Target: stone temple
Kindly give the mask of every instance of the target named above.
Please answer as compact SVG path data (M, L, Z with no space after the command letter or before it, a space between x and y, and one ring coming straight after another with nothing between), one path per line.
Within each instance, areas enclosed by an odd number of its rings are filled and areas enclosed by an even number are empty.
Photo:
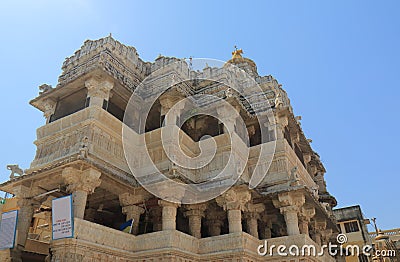
M202 80L204 76L219 77L222 69L206 65L201 71L193 69L191 60L160 56L153 62L142 61L134 47L123 45L110 36L97 40L87 40L79 50L65 60L56 86L41 85L39 95L29 103L44 113L46 124L37 129L36 154L30 166L22 175L14 176L0 185L0 189L13 195L19 210L15 248L0 251L0 261L186 261L336 261L329 253L322 256L280 256L277 251L263 256L259 254L259 246L267 241L269 246L274 245L320 246L334 240L338 230L332 212L337 200L327 192L324 176L326 171L318 155L310 146L311 141L303 133L299 117L295 116L286 93L272 76L259 76L255 62L242 56L242 50L235 50L225 66L232 65L242 69L261 89L263 94L258 96L270 105L268 110L274 118L273 127L265 139L261 137L262 124L254 116L256 111L267 110L252 107L243 95L220 82ZM186 67L175 75L166 70L154 77L160 86L180 78L180 72L187 72L191 80L169 87L153 103L140 133L144 136L149 157L164 176L176 182L196 184L213 176L226 166L226 156L235 145L229 138L230 134L248 133L248 154L245 164L238 168L242 174L233 184L219 195L209 199L192 203L180 201L179 196L186 194L173 187L159 187L159 195L145 189L142 183L153 176L152 169L144 167L139 169L142 182L134 176L126 157L122 131L126 123L124 116L132 94L144 80L160 69L172 63ZM204 114L196 115L177 126L176 115L167 115L171 108L184 98L196 94L209 94L228 102L244 122L244 130L232 119L224 123L214 117ZM212 136L217 147L213 161L205 166L194 170L175 165L168 156L162 142L162 130L172 125L178 130L180 146L187 156L199 155L199 144L205 135ZM51 200L69 194L73 197L74 234L72 238L52 240ZM248 187L258 157L260 163L270 161L266 174L255 187ZM274 141L273 158L260 156L260 147ZM134 222L130 234L119 230L120 225L132 218ZM216 114L222 119L228 119L230 113L217 107ZM144 86L145 95L157 91ZM222 178L212 185L223 185L226 179ZM159 197L165 191L165 196L173 195L176 199ZM138 149L136 154L140 156L146 153Z

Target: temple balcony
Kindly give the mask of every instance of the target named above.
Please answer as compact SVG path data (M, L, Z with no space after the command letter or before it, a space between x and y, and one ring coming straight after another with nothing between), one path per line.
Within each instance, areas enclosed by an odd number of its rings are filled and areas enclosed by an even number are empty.
M86 157L94 161L100 161L113 166L122 171L122 175L131 173L125 159L121 136L122 122L108 112L99 107L88 107L40 127L37 131L37 138L35 142L37 149L35 158L31 164L30 171L38 170L58 162L69 161ZM264 172L268 169L268 174L263 180L260 186L267 187L271 190L278 190L289 185L295 174L300 184L312 188L317 186L298 157L285 139L276 140L275 152L272 163L267 169L270 161L270 152L266 152L267 155L259 156L261 145L252 146L249 151L248 167L243 173L243 179L248 182L259 157L260 159L259 165L264 166L257 171ZM227 164L227 156L232 148L228 133L213 137L217 146L216 156L209 164L195 171L177 167L177 171L196 183L214 177ZM162 146L161 133L164 127L162 127L145 133L148 152L152 160L162 172L167 172L171 164ZM198 142L195 142L184 132L177 127L179 133L180 147L187 156L192 157L198 155L200 151ZM243 143L235 133L232 136L234 143ZM244 157L244 152L236 152L239 156Z
M75 230L73 238L57 240L51 242L54 261L90 261L90 259L96 259L96 261L113 261L117 258L124 261L141 261L147 258L151 257L155 259L165 259L172 261L183 259L186 261L215 261L237 259L243 259L253 261L287 261L288 258L304 261L326 261L324 262L336 261L327 252L322 256L301 256L297 257L289 256L278 256L276 247L273 251L273 255L268 254L264 256L259 255L257 251L259 246L265 244L265 240L259 240L248 234L243 232L231 233L218 236L199 239L176 230L172 230L160 231L137 236L132 235L84 220L75 218L74 222ZM311 245L315 247L318 252L321 248L307 235L302 234L295 236L287 236L267 239L268 247L282 245L286 245L287 249L292 245L298 246L300 250L304 245Z
M58 163L87 157L91 160L105 163L115 167L127 174L131 173L125 159L121 136L122 122L108 112L99 107L88 107L40 127L37 131L37 138L35 142L37 149L35 158L31 164L30 171L34 171ZM268 165L271 159L271 152L266 152L266 155L259 156L262 144L250 147L247 168L243 171L242 180L248 182L258 159L261 167L257 172L264 172L268 170L268 174L263 179L260 186L266 187L270 190L279 190L290 185L294 177L301 184L313 189L317 186L298 157L285 139L276 140L275 150L272 162L268 169ZM177 171L194 183L201 182L217 175L225 166L228 160L229 153L232 148L230 139L228 134L221 134L213 137L217 147L216 154L209 164L196 170L192 170L176 167ZM162 127L145 133L148 154L161 172L168 172L171 168L171 163L164 150L161 140L161 133L166 128ZM199 143L194 141L184 132L175 126L179 135L180 148L188 157L194 157L200 153ZM245 158L245 153L241 151L245 145L235 133L232 137L234 143L241 145L235 154L240 157ZM146 166L142 166L142 170L146 170Z

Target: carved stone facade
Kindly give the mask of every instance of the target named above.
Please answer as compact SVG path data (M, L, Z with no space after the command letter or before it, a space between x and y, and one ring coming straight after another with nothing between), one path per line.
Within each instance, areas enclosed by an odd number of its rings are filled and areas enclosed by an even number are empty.
M332 257L298 257L260 256L256 249L267 239L272 244L322 245L338 230L330 209L337 204L335 198L328 193L324 177L325 169L301 129L299 117L295 117L286 93L272 76L259 76L254 62L241 56L239 50L234 51L233 56L227 63L236 65L248 73L261 88L265 96L254 96L257 107L253 108L235 91L220 83L198 82L174 86L156 101L144 130L149 157L167 177L180 182L189 181L196 183L212 178L225 167L232 144L240 140L238 133L248 132L250 141L248 163L235 166L234 172L243 171L242 175L233 186L216 197L202 203L181 203L180 199L187 193L168 187L160 189L160 194L172 195L176 198L160 198L146 191L132 174L125 157L122 139L123 119L128 100L142 80L165 65L176 62L187 63L182 59L159 56L153 63L141 61L134 47L125 46L109 36L95 41L86 41L82 47L64 62L57 86L42 92L30 103L44 113L46 124L37 130L37 151L29 169L24 174L0 185L0 189L16 195L20 207L17 247L0 253L4 261L19 261L28 250L25 244L36 240L29 238L28 232L36 232L37 228L30 227L33 215L51 211L51 199L72 193L75 222L74 238L41 241L51 249L47 259L55 262L84 261L334 261ZM227 108L218 108L216 112L225 125L207 116L191 118L181 126L177 126L183 106L171 108L183 98L195 94L208 94L221 98L234 107L237 115L243 118L246 126L241 131ZM173 163L169 157L177 148L163 149L161 132L168 126L178 130L181 150L188 156L195 157L200 154L200 138L207 134L213 137L218 148L209 164L197 169L185 169ZM276 120L267 142L259 138L259 125L254 116L254 112L262 110L268 102ZM222 77L222 69L207 67L202 71L188 71L192 77ZM261 143L277 142L270 167L266 155L261 155ZM257 188L248 187L251 176L263 171L268 172ZM133 219L131 234L119 231L119 225ZM159 81L165 83L178 80L179 75L166 74ZM36 196L50 191L45 200ZM237 157L241 157L245 153L235 148ZM265 168L254 173L257 163ZM144 165L139 156L135 166ZM223 177L214 184L224 183L227 178ZM149 95L157 90L148 88ZM185 156L173 154L179 160ZM153 173L145 173L150 179ZM146 152L136 152L140 156Z

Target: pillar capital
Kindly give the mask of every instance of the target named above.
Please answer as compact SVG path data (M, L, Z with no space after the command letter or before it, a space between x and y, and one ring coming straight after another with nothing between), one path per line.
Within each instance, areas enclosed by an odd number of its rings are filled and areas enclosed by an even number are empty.
M247 189L237 188L231 188L222 195L216 198L216 203L220 206L225 210L245 210L245 205L249 202L251 198L251 194Z
M96 187L100 186L101 182L100 178L101 174L100 172L92 168L82 171L72 167L66 167L62 172L62 177L67 185L67 191L72 193L73 203L74 217L83 219L84 217L85 210L87 199L87 195L93 193Z
M140 193L134 194L128 193L124 193L119 195L119 200L122 207L127 206L141 204L150 198L152 196L148 193L146 192L142 192Z
M134 219L136 220L137 217L144 213L145 209L136 205L129 205L131 206L126 206L122 207L122 213L126 215L128 220L133 218ZM139 221L134 221L137 222Z
M96 188L101 185L101 181L100 177L102 173L92 168L82 171L72 167L66 167L62 172L62 176L64 180L67 185L67 191L71 192L78 191L83 191L88 194L93 193Z
M299 218L305 220L310 221L312 217L314 217L316 213L315 208L311 207L305 207L303 206L300 210Z
M114 85L114 83L108 80L102 80L94 78L89 79L85 81L85 86L88 90L88 97L97 97L99 98L108 100L110 92Z
M50 117L54 114L56 106L56 101L55 101L52 99L45 99L42 102L41 101L44 112L43 110L43 115L46 119L47 123L50 121Z
M301 208L305 203L305 195L301 192L296 191L287 192L278 194L278 199L273 199L273 203L275 207L279 208L285 219L287 230L288 235L296 235L300 234L299 222L299 218L298 216L300 212Z
M181 204L173 202L171 202L164 200L158 200L158 204L162 207L173 207L177 208L181 206Z
M185 205L185 210L184 214L189 220L189 231L191 235L197 238L201 238L201 220L203 216L204 218L204 212L206 208L206 204L201 204Z
M305 201L305 197L304 193L295 191L291 191L293 192L287 192L278 194L278 199L273 200L273 204L278 208L288 207L290 206L299 210L304 205Z
M184 215L188 217L191 216L197 216L204 217L204 212L206 209L207 205L203 203L204 204L194 204L184 205L184 209L185 209Z
M260 217L260 213L264 212L265 210L265 205L262 203L254 204L250 203L246 203L248 204L245 207L245 216L248 217L253 217L257 219L261 218Z
M309 233L309 223L311 219L311 218L315 216L315 208L311 207L305 207L303 206L300 211L299 216L299 225L300 233L303 234L308 235Z
M321 232L325 230L327 225L327 222L322 220L313 220L312 223L314 230L318 232Z
M330 239L333 234L333 230L331 229L325 229L320 232L321 236L321 242L325 244L327 244L330 240Z

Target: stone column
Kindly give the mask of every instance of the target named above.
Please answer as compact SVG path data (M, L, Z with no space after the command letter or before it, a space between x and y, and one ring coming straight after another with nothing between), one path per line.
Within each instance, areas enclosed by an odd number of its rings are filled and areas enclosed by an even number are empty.
M28 235L29 230L35 209L40 207L41 202L32 198L36 195L43 192L39 192L38 188L34 188L34 189L20 185L13 187L12 192L18 200L17 204L19 208L18 217L16 242L14 248L10 250L6 251L2 251L2 257L0 257L6 261L22 261L21 254L25 247L26 242Z
M179 103L180 97L165 95L159 98L159 100L161 105L161 116L165 116L165 125L177 125L177 121L181 111L184 107L184 102Z
M239 115L240 114L236 111L237 112L232 112L232 109L225 106L223 106L218 108L217 107L217 111L219 119L221 119L221 122L224 123L224 133L226 134L230 133L227 131L229 130L234 133L235 129L236 120Z
M300 233L303 234L308 235L309 233L309 223L311 219L315 214L315 208L310 208L312 207L307 208L303 207L301 208L301 212L299 216L299 225Z
M154 207L150 209L150 213L153 225L153 230L154 232L161 231L162 229L162 208L160 207Z
M131 234L137 235L139 230L139 223L141 214L143 214L145 210L142 208L136 205L132 205L128 206L124 206L122 209L122 213L126 215L126 220L130 220L131 218L133 221Z
M330 240L331 240L331 237L333 233L333 230L331 229L326 229L321 231L321 240L322 244L324 244L328 245Z
M51 116L55 113L56 103L54 100L50 99L46 99L42 102L42 106L44 110L43 113L43 114L46 119L46 124L50 122L50 120Z
M231 188L226 192L222 195L216 198L216 201L219 206L223 207L223 209L227 211L228 220L229 226L229 232L232 233L238 232L242 232L242 226L241 219L242 221L241 213L244 209L246 204L251 198L251 194L247 189L239 188Z
M73 203L74 217L82 219L84 218L85 209L88 195L94 192L95 188L97 188L101 183L100 177L102 173L92 168L83 171L76 169L72 167L66 167L62 172L62 176L64 180L67 185L67 191L72 193Z
M283 115L275 119L276 132L277 136L277 140L283 140L284 138L285 127L288 125L289 121L287 116L285 115Z
M203 216L204 218L204 212L206 208L206 204L195 204L191 205L185 205L186 212L183 214L188 218L189 222L189 233L193 236L197 238L201 238L201 220Z
M208 229L208 233L211 237L213 236L217 236L221 235L221 228L223 224L223 221L221 220L215 219L211 219L206 221L206 225Z
M258 229L258 221L260 218L260 213L264 211L266 209L265 208L264 204L260 203L261 204L254 204L248 203L246 206L245 216L247 224L247 231L248 231L250 235L254 236L255 238L259 238Z
M164 200L159 200L159 205L162 206L162 230L175 230L176 228L176 219L177 209L180 205L181 204L166 201Z
M262 220L264 224L264 230L263 235L264 239L268 239L272 237L272 226L273 222L276 222L277 218L277 216L275 215L271 215L265 214L262 216Z
M321 246L322 244L322 235L323 231L325 231L327 223L325 222L327 221L319 220L316 219L312 221L311 224L312 229L311 234L312 239L319 245Z
M293 235L297 235L300 234L298 223L298 208L294 206L286 206L288 207L283 207L280 209L282 214L284 215L285 223L286 221L287 232L289 236Z
M135 235L138 235L140 216L144 213L145 209L137 205L142 205L149 197L149 193L148 193L143 190L142 192L138 192L135 194L128 193L124 193L120 195L119 196L120 205L122 206L122 212L126 215L126 219L127 221L131 219L133 219L132 231L131 233Z
M298 215L302 206L305 202L305 198L304 194L300 192L293 191L291 192L282 193L278 194L278 199L272 200L275 207L279 208L281 213L284 217L286 224L287 229L287 233L289 236L296 235L300 234L299 225Z
M90 100L89 106L97 106L101 107L103 106L103 102L104 100L108 101L110 96L110 92L114 85L111 81L107 80L101 80L94 78L90 78L89 80L85 81L85 86L88 90L87 96L88 98L89 96Z
M208 210L206 216L206 225L208 229L208 234L211 236L217 236L221 234L221 228L223 224L223 221L226 217L225 213L216 206L211 206Z

